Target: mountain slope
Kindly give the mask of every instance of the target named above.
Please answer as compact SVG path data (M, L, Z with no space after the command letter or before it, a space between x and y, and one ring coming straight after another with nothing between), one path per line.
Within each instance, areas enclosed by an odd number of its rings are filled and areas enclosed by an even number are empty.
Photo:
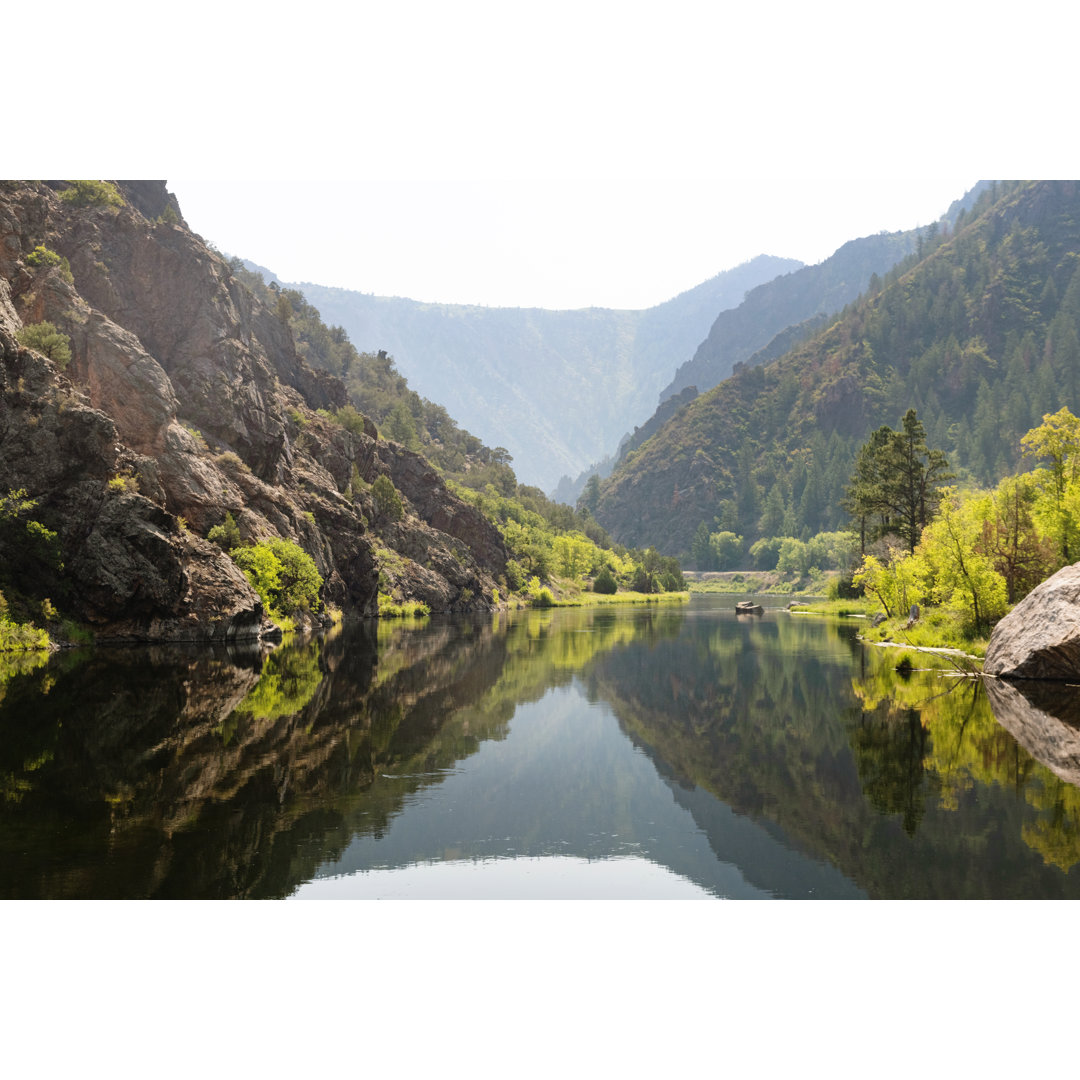
M257 635L263 631L264 607L243 574L217 545L201 538L232 515L243 541L287 539L310 555L324 581L321 600L372 615L381 579L437 609L484 604L506 562L498 531L471 507L453 497L423 458L377 436L373 425L353 416L349 426L334 417L347 401L341 381L304 363L288 323L251 293L224 262L187 229L163 182L135 182L91 187L86 202L69 183L3 181L0 195L0 492L26 492L6 499L0 517L0 559L4 589L30 604L49 600L110 639L195 640ZM47 321L70 341L70 357L44 355L41 340L27 344L26 331ZM16 576L14 565L29 565L26 538L54 533L59 557ZM390 480L403 502L403 516L388 515L372 491L381 476Z
M671 382L660 392L662 400L694 384L702 393L732 374L736 364L746 361L785 329L818 316L835 314L867 288L873 274L882 275L918 247L918 230L881 234L849 241L823 262L783 275L750 291L739 306L719 314L691 359L680 366Z
M883 424L896 425L907 408L916 407L932 445L946 451L955 469L977 481L990 482L1018 464L1020 436L1049 411L1080 406L1080 189L1073 181L995 185L971 214L961 214L954 234L945 228L925 239L923 257L912 256L827 328L771 364L741 370L691 403L619 466L603 487L596 515L616 540L631 545L653 544L666 553L685 553L698 523L733 529L749 542L761 534L811 533L845 523L839 504L858 448L871 430Z
M417 393L444 406L455 419L486 442L509 450L520 480L551 491L564 473L573 476L615 446L635 418L652 411L658 391L678 363L695 349L720 310L739 304L748 289L802 264L763 255L644 312L593 308L574 311L497 308L422 303L406 299L379 297L306 283L295 285L329 322L343 327L359 350L386 350Z

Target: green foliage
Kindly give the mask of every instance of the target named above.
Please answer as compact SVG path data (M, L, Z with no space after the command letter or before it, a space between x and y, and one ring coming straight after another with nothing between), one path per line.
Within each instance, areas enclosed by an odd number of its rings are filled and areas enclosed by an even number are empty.
M293 542L281 538L230 550L230 556L243 571L273 618L288 616L300 611L318 611L320 607L319 592L324 582L312 558Z
M909 554L890 548L888 557L884 563L872 555L865 556L861 566L854 576L854 583L863 587L865 592L877 598L888 617L896 617L909 610L911 605L926 601L926 584L922 565Z
M533 607L542 608L547 608L554 605L554 596L550 588L541 585L539 578L534 576L530 579L527 589L527 594Z
M1006 581L994 568L993 559L982 547L984 536L983 524L987 511L987 499L962 499L955 491L945 491L939 514L924 532L918 550L924 574L932 599L958 618L972 633L988 632L993 623L1004 614L1008 606Z
M525 572L519 563L515 559L511 559L507 562L505 574L508 587L512 592L516 592L520 590L525 582Z
M29 497L26 488L11 489L6 496L0 497L0 574L22 591L29 591L32 587L50 588L63 567L59 537L56 532L31 515L38 505L39 499Z
M123 207L123 199L115 184L107 181L95 180L73 180L70 187L59 193L60 199L76 207L109 206Z
M332 414L335 421L355 435L361 435L365 433L363 415L350 404L346 404Z
M55 361L61 369L65 369L72 356L69 337L61 332L51 322L43 321L22 327L16 334L19 344L36 351Z
M430 615L430 606L420 601L397 601L390 595L384 592L378 592L378 614L380 618L399 618L403 619L412 618L418 619Z
M229 551L240 546L241 540L240 529L231 512L227 511L223 523L212 527L207 534L208 540L221 546L224 550Z
M1060 550L1062 563L1067 564L1078 549L1077 504L1074 495L1080 470L1080 420L1064 407L1055 413L1043 415L1043 423L1023 436L1021 446L1025 453L1047 462L1046 467L1034 473L1034 480L1042 495L1036 512L1047 531L1055 540Z
M9 616L7 599L0 592L0 653L9 652L19 652L35 650L44 650L50 648L50 641L47 632L28 623L19 623ZM56 614L51 604L47 600L43 603Z
M30 265L36 267L59 267L62 278L70 285L74 280L68 259L49 249L43 244L38 244L26 257L26 262Z
M755 569L764 571L776 569L779 560L782 538L776 537L767 537L759 540L752 544L748 553Z
M394 404L381 429L384 437L400 443L410 450L417 451L421 450L421 443L417 433L416 424L412 415L405 402L399 401Z
M618 587L617 582L614 576L608 567L604 565L593 581L593 591L597 593L609 595L616 594Z
M108 480L106 486L108 490L118 493L130 493L135 494L139 492L139 486L137 477L130 473L125 473L116 475Z
M555 537L553 544L558 574L572 581L589 572L594 563L598 550L594 544L582 535L570 533Z
M372 484L372 491L379 513L391 522L401 520L404 516L404 506L397 490L390 479L386 474L380 474Z
M712 568L723 571L738 568L743 552L743 537L725 529L718 532L710 533L708 539L709 551L712 557Z
M904 540L913 552L920 536L932 516L940 497L939 489L951 476L944 453L927 448L925 430L914 409L909 409L904 415L900 432L884 427L877 430L860 451L844 503L860 527L861 549L865 551L866 541L896 531Z

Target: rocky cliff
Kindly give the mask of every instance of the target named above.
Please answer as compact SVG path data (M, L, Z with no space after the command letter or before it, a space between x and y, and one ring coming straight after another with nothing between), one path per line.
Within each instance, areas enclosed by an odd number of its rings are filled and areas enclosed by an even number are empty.
M497 532L478 512L453 496L423 458L379 437L373 425L345 427L333 418L346 396L342 382L303 363L287 325L232 275L228 264L187 229L164 182L119 182L120 204L79 205L62 197L66 184L7 182L0 187L0 495L24 489L42 526L57 533L62 565L7 585L37 601L48 595L68 615L93 627L99 639L196 640L256 635L268 628L259 598L225 552L203 538L231 512L244 543L280 537L298 544L313 558L324 581L321 600L364 615L375 614L379 587L444 611L485 604L505 567L506 553ZM23 328L46 321L70 339L70 361L53 359L17 341ZM381 474L390 478L402 499L405 517L390 522L375 500L371 486Z

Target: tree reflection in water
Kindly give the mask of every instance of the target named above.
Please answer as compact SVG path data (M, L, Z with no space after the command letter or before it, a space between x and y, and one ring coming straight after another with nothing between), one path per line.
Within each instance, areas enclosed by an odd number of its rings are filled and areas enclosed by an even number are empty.
M381 838L420 795L468 765L481 748L514 737L514 717L526 704L546 702L556 688L578 687L585 700L608 708L721 860L762 845L732 844L740 821L757 824L782 848L824 867L832 867L869 896L1080 896L1080 788L1036 760L995 718L980 682L921 672L902 678L887 651L862 646L853 623L776 613L751 621L697 603L686 608L562 610L407 624L359 624L313 640L289 642L274 652L140 649L70 653L10 670L0 685L0 891L3 897L258 897L287 895L362 837ZM602 811L603 786L558 810L569 823ZM530 781L522 776L499 797L522 799ZM510 803L489 809L493 820L513 818Z

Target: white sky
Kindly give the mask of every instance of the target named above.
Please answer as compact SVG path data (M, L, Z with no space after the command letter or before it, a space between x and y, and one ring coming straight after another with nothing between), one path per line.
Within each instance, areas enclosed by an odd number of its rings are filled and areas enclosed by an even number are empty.
M12 119L5 175L165 176L194 229L222 249L255 260L286 278L424 300L526 306L650 306L762 252L817 262L854 236L930 223L980 177L1051 176L1075 172L1071 35L1054 31L1062 8L1051 0L1031 0L1004 20L969 2L912 0L893 11L850 0L752 5L684 0L552 0L532 6L489 0L364 2L347 6L316 0L277 14L252 0L195 0L160 17L126 0L109 9L115 33L85 6L60 1L51 10L48 68L71 77L44 79L30 49L10 58L33 87ZM9 40L40 35L40 19L26 4L6 15Z
M763 252L816 263L854 237L926 224L938 218L977 178L945 180L654 180L348 181L241 182L224 180L169 180L190 226L219 248L266 266L288 282L309 282L420 300L501 306L645 308L653 305ZM305 206L301 223L292 208Z

